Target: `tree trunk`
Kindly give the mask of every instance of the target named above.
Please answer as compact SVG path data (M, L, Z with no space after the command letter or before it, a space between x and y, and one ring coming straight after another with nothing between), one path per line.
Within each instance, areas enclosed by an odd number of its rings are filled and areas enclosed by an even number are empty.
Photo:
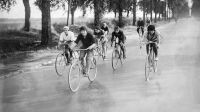
M114 12L115 18L117 17L117 12L116 8Z
M25 31L29 31L30 29L30 15L31 11L30 7L29 0L23 0L23 2L25 9L25 22L23 30Z
M41 41L41 45L45 45L49 44L50 41L51 43L51 22L50 7L50 0L42 0L42 5L41 9L42 13L42 34Z
M136 21L136 0L134 0L133 7L133 25L135 25Z
M119 9L119 16L118 17L119 21L119 25L118 23L119 27L122 27L123 23L122 22L122 17L123 17L122 13L122 9Z
M145 0L143 0L143 21L145 21L145 16L146 10L145 12L146 6Z
M69 20L70 12L71 4L71 0L69 0L68 3L68 7L67 20L67 25L69 25Z
M102 17L102 11L100 5L101 5L101 1L99 0L94 0L94 22L95 26L100 26L101 21Z
M75 10L73 8L71 11L71 24L74 25L74 16Z
M118 0L118 9L119 17L118 15L119 22L118 26L121 27L123 26L123 22L122 19L123 15L123 11L122 7L121 0Z
M155 6L155 10L154 8L155 16L154 21L156 24L157 20L157 0L155 0L155 4L154 2Z
M150 19L152 22L153 18L153 0L151 0L150 7L151 12L150 13Z

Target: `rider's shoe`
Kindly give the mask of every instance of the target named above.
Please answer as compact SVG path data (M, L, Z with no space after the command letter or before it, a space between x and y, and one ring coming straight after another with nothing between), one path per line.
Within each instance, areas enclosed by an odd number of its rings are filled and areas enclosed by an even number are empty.
M123 58L126 59L126 55L123 55Z
M155 61L158 61L160 59L157 57L155 57Z

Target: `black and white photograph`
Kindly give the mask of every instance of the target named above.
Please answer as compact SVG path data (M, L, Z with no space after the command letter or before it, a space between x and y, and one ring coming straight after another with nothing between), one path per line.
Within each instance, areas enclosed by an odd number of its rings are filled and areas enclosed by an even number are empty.
M200 112L200 0L0 0L0 112Z

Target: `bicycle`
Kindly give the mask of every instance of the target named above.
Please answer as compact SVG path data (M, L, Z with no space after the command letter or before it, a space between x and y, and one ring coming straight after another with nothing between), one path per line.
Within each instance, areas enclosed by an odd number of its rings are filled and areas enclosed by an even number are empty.
M143 27L141 26L140 25L138 33L139 37L139 42L140 50L142 48L141 44L143 33L142 31Z
M123 61L124 61L123 57L123 53L120 46L119 41L120 40L116 40L119 38L115 39L113 52L112 53L112 66L113 70L116 70L118 66L119 61L121 64L122 65L123 65Z
M70 67L69 73L68 75L68 79L69 87L72 92L74 92L78 91L78 90L80 86L81 74L83 77L83 72L82 74L83 69L81 63L81 59L80 61L79 56L74 56L74 60ZM97 75L97 63L95 58L93 57L91 61L91 67L90 65L89 70L87 76L87 77L91 83L94 81ZM75 52L77 52L79 55L80 51L86 51L89 49L76 49Z
M97 42L97 46L95 50L97 55L100 57L102 57L103 60L105 60L105 56L107 51L107 45L104 52L103 50L103 48L104 46L102 45L106 43L102 43L104 42L100 39L98 39Z
M148 51L149 51L146 57L145 66L145 80L148 81L149 81L149 76L151 71L152 73L152 68L155 73L157 69L157 61L155 59L155 53L153 52L153 48L149 45L148 47ZM144 44L147 44L145 45L149 44L158 44L156 42L152 42L150 41Z
M66 69L68 64L68 60L67 59L71 58L69 57L67 58L66 54L68 54L68 57L70 53L69 54L69 50L66 51L66 45L68 44L63 44L64 48L63 48L62 52L61 52L56 56L55 65L55 70L58 76L62 76L66 70L64 69Z

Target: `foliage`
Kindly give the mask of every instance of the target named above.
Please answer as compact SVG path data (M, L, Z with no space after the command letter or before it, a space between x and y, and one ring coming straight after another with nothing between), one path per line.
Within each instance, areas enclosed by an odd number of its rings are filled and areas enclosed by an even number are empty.
M0 0L0 11L10 11L11 7L16 4L16 0Z

